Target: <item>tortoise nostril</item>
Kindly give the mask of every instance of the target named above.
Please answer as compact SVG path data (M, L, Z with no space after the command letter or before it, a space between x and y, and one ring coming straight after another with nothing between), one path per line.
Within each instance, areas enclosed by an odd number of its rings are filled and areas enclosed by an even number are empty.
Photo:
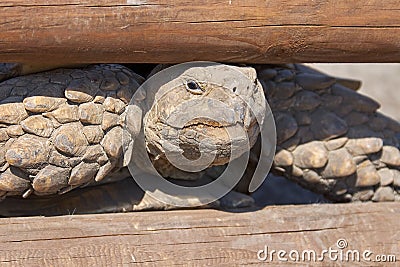
M233 90L233 92L236 92L237 88L238 87L234 87Z

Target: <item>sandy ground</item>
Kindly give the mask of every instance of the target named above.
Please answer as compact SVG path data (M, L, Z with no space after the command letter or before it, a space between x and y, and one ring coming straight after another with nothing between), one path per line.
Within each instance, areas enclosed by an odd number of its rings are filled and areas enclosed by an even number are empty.
M310 66L333 76L343 77L361 80L362 82L362 86L359 92L367 95L378 101L381 105L381 110L384 114L388 115L397 120L400 121L400 63L394 64L307 64Z
M312 67L332 76L357 79L362 81L362 86L359 92L369 96L378 101L381 105L381 112L391 117L400 121L400 64L306 64ZM306 190L284 178L275 176L270 174L263 184L253 195L256 201L259 206L272 205L301 204L328 202L323 197Z

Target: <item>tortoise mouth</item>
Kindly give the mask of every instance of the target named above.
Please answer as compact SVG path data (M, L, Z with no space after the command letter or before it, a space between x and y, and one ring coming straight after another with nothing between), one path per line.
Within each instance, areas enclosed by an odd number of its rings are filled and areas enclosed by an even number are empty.
M233 126L234 124L224 121L217 121L207 118L197 118L187 122L182 128L187 128L196 126L203 127L222 128L224 127Z

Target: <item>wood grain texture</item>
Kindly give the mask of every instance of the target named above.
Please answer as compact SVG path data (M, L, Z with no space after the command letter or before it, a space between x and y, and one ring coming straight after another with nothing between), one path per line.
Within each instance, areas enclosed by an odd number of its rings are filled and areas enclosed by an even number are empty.
M396 0L347 1L321 0L314 1L298 0L265 1L253 0L246 1L228 0L221 1L211 0L192 1L182 0L169 1L165 0L70 0L19 0L9 1L0 2L0 61L13 61L26 62L38 61L71 63L82 62L143 62L154 63L206 60L230 62L269 63L296 62L400 62L400 3Z
M249 264L271 264L257 260L257 252L267 246L271 250L314 250L320 252L324 249L337 249L336 245L337 239L344 238L349 246L342 251L357 250L362 252L367 249L373 251L372 258L379 254L400 256L400 225L398 221L400 205L391 203L371 204L334 204L268 207L258 211L233 213L211 210L197 210L91 215L75 215L55 217L0 218L0 265L59 266L65 265L84 266L127 266L133 263L164 266L175 264L180 265L190 265L231 266ZM353 262L331 261L326 259L321 262L301 262L300 266L397 266L398 262L381 264L374 262ZM288 266L295 266L294 261L284 263Z

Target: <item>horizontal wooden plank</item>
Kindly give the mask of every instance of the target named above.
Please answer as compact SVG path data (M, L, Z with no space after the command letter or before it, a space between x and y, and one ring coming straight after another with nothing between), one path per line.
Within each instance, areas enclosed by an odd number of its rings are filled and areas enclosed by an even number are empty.
M254 211L230 212L211 210L189 210L116 214L88 215L75 215L55 217L46 217L6 218L0 219L0 265L57 266L65 265L86 266L126 266L133 263L164 266L173 264L188 265L235 266L233 265L279 263L276 253L261 262L265 255L264 250L268 247L268 254L273 250L297 251L300 256L299 261L301 266L391 266L397 266L394 262L379 263L362 258L364 251L370 250L364 255L373 260L379 255L385 255L388 260L400 257L400 225L398 221L400 206L392 203L370 204L328 204L293 206L273 206ZM303 251L313 250L320 256L323 250L338 250L331 259L327 253L323 260L315 262L308 260L307 251L302 261ZM360 261L353 261L352 251L358 251L361 257ZM286 254L288 261L280 263L289 266L295 266L295 262ZM334 260L341 252L344 257ZM348 244L339 250L338 245Z
M26 62L31 61L72 63L81 62L129 62L144 63L179 62L197 60L206 60L226 62L273 63L294 62L400 62L400 6L398 0L372 0L367 2L335 0L316 1L296 0L267 1L207 0L198 1L176 0L172 1L162 0L90 0L78 1L52 0L14 0L16 1L0 1L0 62L10 61Z

